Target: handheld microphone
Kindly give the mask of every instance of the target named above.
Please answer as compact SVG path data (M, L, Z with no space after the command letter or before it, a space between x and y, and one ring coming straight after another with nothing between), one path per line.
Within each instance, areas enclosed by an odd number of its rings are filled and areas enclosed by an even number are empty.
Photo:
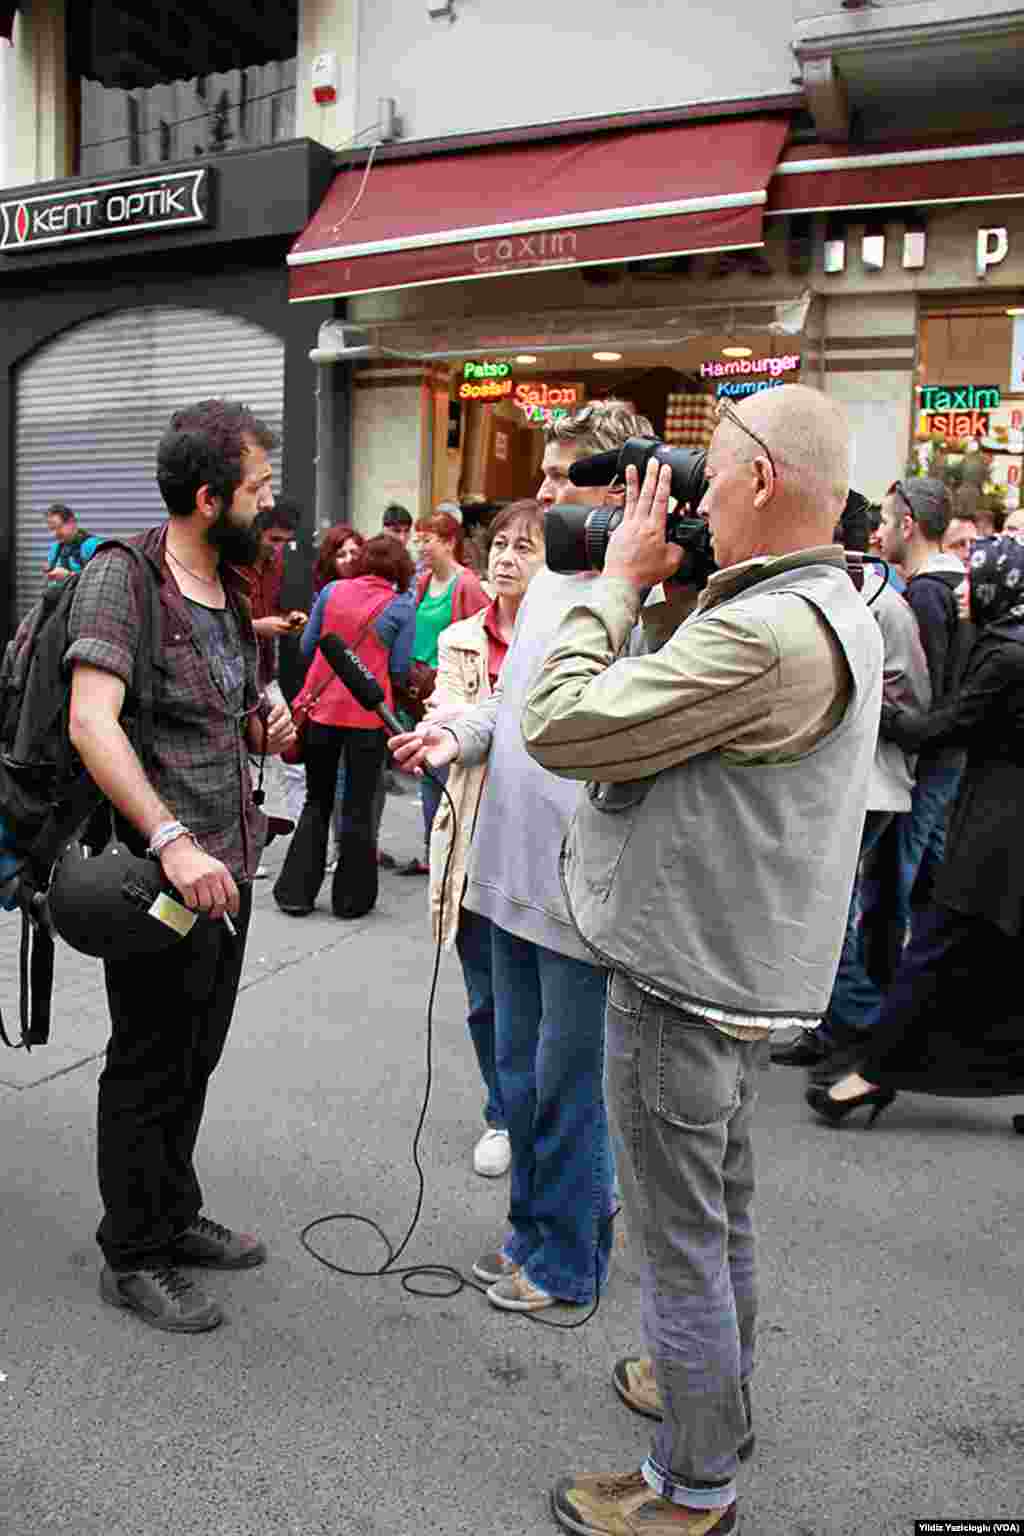
M386 705L384 692L378 680L357 655L345 645L338 635L332 633L324 636L318 644L321 654L338 678L363 708L378 715L392 735L405 734L406 728ZM424 764L421 770L425 775L443 784L432 768Z

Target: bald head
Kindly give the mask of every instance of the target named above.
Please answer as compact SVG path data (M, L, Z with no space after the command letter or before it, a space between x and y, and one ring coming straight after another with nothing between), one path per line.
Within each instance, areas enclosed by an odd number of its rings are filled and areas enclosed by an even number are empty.
M731 409L737 419L724 418L716 429L708 456L709 492L704 506L711 523L717 561L723 566L760 555L780 554L831 543L834 528L840 520L849 490L849 428L844 408L818 391L803 385L788 385L757 393ZM744 429L763 440L763 446Z
M849 489L850 433L846 412L842 406L819 391L803 385L792 384L760 392L742 403L738 412L744 421L766 439L792 492L818 498L825 495L836 504L835 524L845 504Z

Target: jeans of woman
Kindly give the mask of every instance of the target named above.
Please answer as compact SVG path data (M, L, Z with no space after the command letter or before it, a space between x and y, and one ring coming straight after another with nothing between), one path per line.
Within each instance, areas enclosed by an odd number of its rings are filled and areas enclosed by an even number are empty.
M492 954L492 925L488 918L464 908L460 910L456 946L462 968L469 1006L468 1026L486 1092L484 1118L488 1126L498 1129L505 1129L505 1118L497 1076L495 1054L495 1019Z
M614 1175L603 1089L606 973L590 964L519 938L492 922L492 939L497 1077L511 1145L510 1234L503 1243L506 1254L523 1267L529 1280L560 1299L585 1304L595 1299L595 1282L603 1288L611 1243Z
M340 728L310 723L307 730L306 762L307 800L273 893L278 905L307 911L314 906L325 874L328 841L340 754L345 753L346 771L342 832L338 864L332 881L332 909L335 916L348 919L362 916L374 907L379 889L373 804L385 757L386 734L383 729Z

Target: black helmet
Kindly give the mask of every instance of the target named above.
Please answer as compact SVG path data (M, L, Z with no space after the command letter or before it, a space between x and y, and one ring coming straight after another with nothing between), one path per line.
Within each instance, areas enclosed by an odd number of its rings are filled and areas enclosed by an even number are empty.
M115 840L99 854L88 856L77 839L67 846L55 864L47 902L54 931L78 952L105 959L158 953L175 945L189 931L196 917L165 882L158 862L131 854L125 846Z

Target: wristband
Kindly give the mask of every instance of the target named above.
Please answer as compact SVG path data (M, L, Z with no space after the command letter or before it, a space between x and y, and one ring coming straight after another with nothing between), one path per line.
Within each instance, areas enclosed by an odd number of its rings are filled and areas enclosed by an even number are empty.
M161 825L154 831L146 851L148 856L157 859L165 848L182 837L189 837L195 842L193 834L179 821L172 821Z

